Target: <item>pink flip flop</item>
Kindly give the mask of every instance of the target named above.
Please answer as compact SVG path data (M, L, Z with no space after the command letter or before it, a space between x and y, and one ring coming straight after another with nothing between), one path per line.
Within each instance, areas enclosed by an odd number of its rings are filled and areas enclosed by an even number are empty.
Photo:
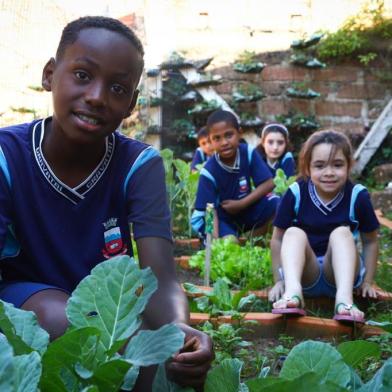
M335 314L333 318L334 320L342 322L355 323L365 323L365 318L363 317L356 317L351 315L345 314L339 314L338 311L339 307L342 306L346 309L344 310L350 310L354 307L358 309L356 305L355 304L349 305L348 305L344 303L340 303L335 306Z
M282 308L272 309L272 314L281 314L295 316L306 316L306 311L301 307L288 307L286 308ZM295 295L290 298L285 298L286 301L293 300L293 299L298 300L301 305L302 305L302 301L300 297L296 295Z

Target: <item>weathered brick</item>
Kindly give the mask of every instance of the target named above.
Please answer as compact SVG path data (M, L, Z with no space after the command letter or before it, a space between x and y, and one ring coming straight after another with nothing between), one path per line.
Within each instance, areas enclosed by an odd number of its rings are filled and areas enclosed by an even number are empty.
M310 100L300 99L290 99L285 102L286 113L287 111L293 110L297 112L300 112L306 115L308 115L312 113L312 105Z
M360 117L361 113L362 103L358 102L348 102L326 101L318 101L315 105L316 115L323 116L343 116L356 117Z
M302 81L306 79L310 74L308 70L304 68L289 66L276 65L274 66L268 66L263 70L261 75L263 81Z
M322 95L322 97L335 92L337 88L337 84L336 83L332 83L325 81L312 81L310 84L310 88L311 88Z
M362 69L358 67L342 66L332 66L327 68L318 70L313 70L313 80L318 81L326 81L333 82L335 81L340 82L345 81L350 82L356 81L358 77L358 72Z
M386 103L383 101L376 100L374 101L369 101L368 106L368 115L369 119L374 120L376 120L380 115L384 108Z
M284 103L282 99L273 99L267 98L263 100L262 100L260 105L261 109L263 115L277 115L285 113L285 107Z
M288 83L283 83L279 81L266 81L261 84L262 91L268 96L272 96L281 95L289 85Z
M340 98L363 99L381 99L385 97L385 87L380 84L376 83L369 83L365 84L345 84L340 86L338 92L337 97Z
M385 163L387 164L380 165L374 168L373 170L373 174L375 179L377 183L381 184L385 184L391 181L392 181L392 163Z

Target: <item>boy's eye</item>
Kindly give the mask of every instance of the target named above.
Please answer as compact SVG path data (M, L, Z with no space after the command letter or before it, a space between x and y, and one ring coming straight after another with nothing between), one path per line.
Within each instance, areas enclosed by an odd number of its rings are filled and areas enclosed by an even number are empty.
M76 71L75 74L75 76L79 79L83 81L88 80L89 80L89 77L87 73L83 71Z
M127 90L125 88L118 84L114 84L112 87L112 91L117 94L126 94L127 92Z

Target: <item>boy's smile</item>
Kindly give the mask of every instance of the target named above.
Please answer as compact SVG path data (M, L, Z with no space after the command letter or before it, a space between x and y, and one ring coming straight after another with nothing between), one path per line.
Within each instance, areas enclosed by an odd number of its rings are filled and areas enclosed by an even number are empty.
M222 122L215 123L210 126L209 133L209 137L213 149L219 156L222 162L228 165L233 165L235 161L236 155L240 140L239 131L231 124L225 121L220 121Z
M103 143L105 137L115 131L123 119L129 115L135 104L137 96L136 88L139 81L140 73L141 56L129 40L115 32L100 28L89 28L81 31L76 41L68 45L60 59L51 59L45 67L43 74L43 85L46 90L52 91L54 110L52 125L53 132L77 143Z

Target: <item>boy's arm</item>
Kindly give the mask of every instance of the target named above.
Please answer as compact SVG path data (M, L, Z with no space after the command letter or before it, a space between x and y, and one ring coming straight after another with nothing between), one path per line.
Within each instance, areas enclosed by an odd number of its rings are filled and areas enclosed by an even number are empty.
M177 280L171 242L163 238L151 237L144 237L136 240L140 265L142 269L150 266L158 281L158 289L152 296L142 316L148 327L155 329L165 324L175 322L186 334L184 348L172 360L167 366L168 373L177 383L196 387L202 386L214 356L211 339L205 334L188 326L189 318L188 302L186 296Z
M280 256L281 252L282 241L285 230L279 228L274 226L273 232L270 244L271 249L272 269L274 280L275 283L273 287L269 292L269 300L273 302L279 300L282 296L284 292L284 282L281 278L279 271L281 264Z
M370 297L376 298L377 294L375 289L373 285L377 264L378 252L379 248L377 235L379 231L375 230L367 233L365 232L361 232L361 237L363 248L363 253L364 261L366 269L366 273L363 282L361 286L361 292L363 297L369 296Z

